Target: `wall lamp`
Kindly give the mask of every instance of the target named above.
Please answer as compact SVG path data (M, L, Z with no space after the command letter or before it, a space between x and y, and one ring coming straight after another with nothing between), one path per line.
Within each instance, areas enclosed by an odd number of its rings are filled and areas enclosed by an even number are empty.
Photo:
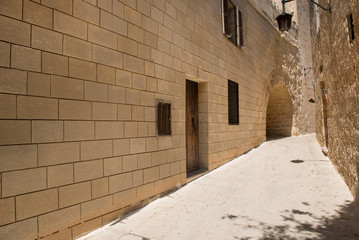
M293 15L285 12L285 4L295 0L282 0L282 10L283 8L282 14L276 17L276 19L278 23L279 30L282 32L287 31L290 29ZM318 3L313 0L309 0L313 3L321 8L322 9L331 12L332 7L326 8L322 6Z

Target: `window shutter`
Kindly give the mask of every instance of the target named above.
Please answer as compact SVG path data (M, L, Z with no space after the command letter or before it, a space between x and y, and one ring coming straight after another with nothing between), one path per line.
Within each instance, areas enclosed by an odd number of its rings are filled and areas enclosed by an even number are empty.
M239 37L240 39L240 27L239 22L240 24L239 19L239 10L237 5L236 8L236 27L237 25L236 32L237 33L236 36L237 36L236 40L238 47L240 43Z
M226 33L225 28L226 23L225 22L225 13L224 2L228 0L221 0L221 5L222 9L221 7L222 13L222 31L224 35Z
M244 43L243 28L242 15L240 10L237 11L238 17L238 26L239 32L238 30L239 38L239 43L238 45L242 47L244 47Z

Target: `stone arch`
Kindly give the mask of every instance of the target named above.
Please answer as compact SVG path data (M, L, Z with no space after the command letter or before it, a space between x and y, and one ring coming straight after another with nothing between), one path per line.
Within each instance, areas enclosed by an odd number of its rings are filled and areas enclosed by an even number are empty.
M295 132L295 121L296 109L294 106L294 94L291 90L290 85L291 87L290 80L288 73L282 68L273 71L268 78L266 83L267 89L264 97L264 101L266 121L266 133L267 137L282 137L296 135Z
M288 91L286 86L282 83L277 83L272 89L268 102L267 106L266 119L266 133L267 137L283 137L292 135L293 121L293 105Z

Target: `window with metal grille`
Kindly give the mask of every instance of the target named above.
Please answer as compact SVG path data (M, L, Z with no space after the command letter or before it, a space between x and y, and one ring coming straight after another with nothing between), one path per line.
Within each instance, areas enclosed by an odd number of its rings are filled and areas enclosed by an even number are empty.
M238 83L228 80L228 120L229 124L234 125L238 125L239 123L239 106L238 87Z
M171 135L171 104L169 103L158 101L157 104L157 125L158 135L160 136Z
M348 22L349 38L351 43L353 42L355 38L355 34L354 27L353 17L352 12L347 18Z
M243 31L242 14L239 10L238 7L233 4L231 0L222 0L222 16L223 28L223 32L227 38L228 39L233 43L238 46L238 45L242 47L243 47Z

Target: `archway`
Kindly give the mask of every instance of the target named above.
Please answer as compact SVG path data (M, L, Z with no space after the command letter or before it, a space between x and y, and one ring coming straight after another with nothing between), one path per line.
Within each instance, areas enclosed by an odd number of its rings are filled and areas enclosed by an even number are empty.
M293 124L293 104L291 100L291 96L290 96L286 86L282 83L277 83L272 89L268 102L267 108L266 119L266 136L270 138L291 136Z

